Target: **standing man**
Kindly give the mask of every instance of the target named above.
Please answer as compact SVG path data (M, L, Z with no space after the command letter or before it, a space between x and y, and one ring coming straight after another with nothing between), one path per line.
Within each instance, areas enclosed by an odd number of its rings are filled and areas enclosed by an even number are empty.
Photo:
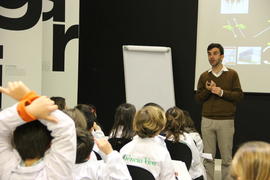
M201 74L198 83L196 95L196 99L202 103L202 120L201 129L204 146L204 152L212 154L213 160L205 160L204 164L207 172L207 176L208 180L214 180L214 160L216 153L216 142L218 145L222 160L222 180L225 180L228 175L229 168L232 158L232 153L234 129L234 120L236 109L236 103L243 99L243 94L237 72L229 68L226 68L222 63L224 56L224 50L221 44L213 43L208 46L207 50L209 63L212 67L211 69Z

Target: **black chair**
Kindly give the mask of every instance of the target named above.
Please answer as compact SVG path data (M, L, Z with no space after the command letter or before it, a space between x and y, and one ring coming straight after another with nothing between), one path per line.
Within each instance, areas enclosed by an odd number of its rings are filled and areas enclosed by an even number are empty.
M109 138L108 140L112 146L114 150L117 150L119 152L122 147L126 144L131 141L131 139L121 138Z
M137 166L127 165L129 171L132 178L132 180L155 180L155 179L152 173L145 169Z
M179 160L185 163L187 167L188 171L189 170L191 165L192 159L192 153L188 145L185 144L180 142L174 142L166 139L165 142L168 150L171 156L172 160Z
M102 157L100 156L101 155L96 152L96 151L92 151L95 153L97 160L102 160Z
M204 180L204 178L205 177L201 176L199 177L198 177L192 180Z

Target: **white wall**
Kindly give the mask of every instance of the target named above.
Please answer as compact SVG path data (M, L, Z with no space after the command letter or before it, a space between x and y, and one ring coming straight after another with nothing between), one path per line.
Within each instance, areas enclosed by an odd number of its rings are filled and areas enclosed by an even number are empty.
M68 43L65 50L65 68L64 72L58 71L52 71L53 44L53 24L65 25L65 32L71 26L75 24L79 24L79 1L75 1L64 1L66 2L65 22L61 22L53 21L52 18L48 20L43 22L43 58L42 65L43 63L42 70L42 93L48 96L61 96L65 98L67 103L67 107L74 107L77 103L78 75L78 39L74 39L69 42ZM46 1L44 4L44 12L49 11L52 5L50 1Z
M2 79L2 83L4 87L8 81L16 81L20 80L39 93L41 92L41 70L42 48L42 22L41 17L39 20L32 28L23 30L18 30L0 29L0 44L3 45L3 58L0 62L3 66ZM23 6L14 10L1 7L0 11L1 15L6 17L13 18L18 18L24 15L26 11L27 6ZM14 104L15 101L5 95L2 95L2 108L4 108Z
M65 50L65 67L64 71L52 72L53 46L53 38L59 38L59 35L53 33L53 25L56 24L63 26L66 32L71 26L79 25L79 1L69 1L61 0L53 2L49 0L36 0L31 4L35 4L35 11L38 8L43 9L35 15L40 19L32 27L20 30L16 30L0 28L0 45L3 45L3 58L0 62L3 66L2 78L3 86L5 86L8 81L22 81L32 89L43 95L52 96L61 96L67 99L67 105L71 107L77 104L78 74L78 38L74 38L67 43ZM30 10L29 3L26 3L20 7L16 8L9 8L10 3L6 3L6 8L0 6L0 15L7 19L9 18L19 18L23 19L24 15ZM43 21L43 13L50 12L54 7L54 3L59 3L65 6L55 10L65 12L65 18L63 22L55 21L53 18ZM2 108L12 105L15 101L11 100L12 99L2 94ZM16 24L12 19L6 23ZM1 23L2 27L6 24Z

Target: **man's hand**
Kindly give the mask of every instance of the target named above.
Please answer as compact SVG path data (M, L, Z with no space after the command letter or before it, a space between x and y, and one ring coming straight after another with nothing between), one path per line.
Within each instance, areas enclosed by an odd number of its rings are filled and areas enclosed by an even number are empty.
M58 122L58 119L57 119L50 114L53 111L59 108L53 103L55 102L51 100L47 97L43 96L40 97L33 101L30 105L26 106L26 111L37 118L38 119L42 119L53 122Z
M212 93L217 95L220 96L222 95L222 89L219 87L213 87L211 91Z
M13 98L18 101L20 101L24 96L30 92L30 89L24 84L22 83L24 82L19 81L15 81L13 82L8 82L8 87L6 88L0 87L0 92L5 94Z
M205 86L207 90L212 91L212 88L216 87L216 83L215 82L211 80L212 81L206 81Z
M107 155L111 153L113 150L113 149L110 143L104 138L100 138L102 139L95 139L95 142L100 150Z

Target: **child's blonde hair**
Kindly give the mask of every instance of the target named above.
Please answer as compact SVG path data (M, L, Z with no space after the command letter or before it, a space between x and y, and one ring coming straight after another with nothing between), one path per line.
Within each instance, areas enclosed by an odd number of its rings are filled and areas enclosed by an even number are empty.
M260 141L252 141L254 142L249 142L244 144L239 148L234 157L232 162L231 169L231 175L234 179L249 180L269 180L270 178L270 144Z
M153 137L159 134L164 128L166 123L166 119L164 111L156 107L150 106L146 106L148 107L144 107L136 113L133 123L133 127L136 134L142 138L151 137Z

